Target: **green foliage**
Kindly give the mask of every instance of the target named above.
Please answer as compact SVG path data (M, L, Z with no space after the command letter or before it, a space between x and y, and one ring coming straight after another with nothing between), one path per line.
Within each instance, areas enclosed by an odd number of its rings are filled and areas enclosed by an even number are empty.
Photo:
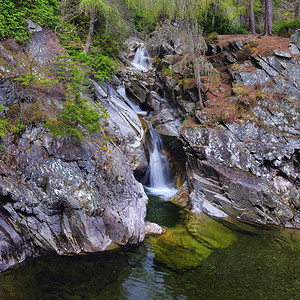
M168 77L166 76L170 77L173 77L174 75L174 70L169 68L163 68L162 71L162 76L164 77Z
M144 11L139 9L136 9L131 11L131 18L133 22L134 28L140 32L144 33L148 33L154 31L157 25L157 20L151 20L148 16Z
M216 32L211 32L205 39L207 43L211 43L211 44L219 42L218 41L218 33Z
M37 86L42 87L48 89L54 87L59 81L60 80L55 80L41 76L32 72L28 73L25 73L21 74L21 76L14 79L16 81L20 82L20 85L25 86L30 86L34 84Z
M25 125L24 125L20 123L16 124L18 125L14 125L10 126L10 131L17 134L21 135L24 131L25 129Z
M60 114L58 121L46 124L50 131L56 136L67 136L79 141L83 139L84 137L100 131L106 128L99 122L108 118L108 114L105 109L101 107L101 112L100 115L96 107L88 104L87 100L76 97L76 100L71 100L64 104L64 107Z
M296 19L298 20L277 20L275 23L274 21L273 32L276 34L283 37L289 37L294 33L296 29L300 28L300 19Z
M229 15L228 17L227 12L221 9L217 6L213 4L212 4L209 9L206 10L202 12L201 16L199 18L199 22L200 24L203 28L206 33L212 33L216 32L219 34L238 34L247 33L247 29L243 25L238 22L233 22Z
M65 85L67 89L67 95L68 101L62 105L64 106L57 119L48 121L45 126L50 130L50 132L56 136L67 136L72 138L75 140L80 141L85 137L94 133L99 132L104 133L105 125L101 122L108 118L108 114L104 108L99 105L90 105L86 99L82 99L82 95L89 89L88 68L85 69L77 63L67 60L63 57L60 57L60 60L56 62L56 72L58 77Z
M4 138L6 136L8 124L8 119L2 118L0 118L0 138ZM2 105L0 105L0 113L4 108L4 106Z
M28 18L34 22L39 25L46 26L53 28L57 25L58 19L58 9L60 1L56 0L25 0L21 1L15 0L0 0L0 40L12 36L16 42L27 42L30 37L30 33L27 29L26 19Z

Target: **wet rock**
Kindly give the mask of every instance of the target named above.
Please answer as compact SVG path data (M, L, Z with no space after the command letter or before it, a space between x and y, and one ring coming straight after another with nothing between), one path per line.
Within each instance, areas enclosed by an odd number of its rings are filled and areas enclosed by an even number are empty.
M117 140L120 148L130 162L131 169L138 173L141 174L146 170L148 164L144 148L144 131L140 120L137 115L128 105L124 103L122 99L107 86L105 85L100 86L97 82L93 82L96 100L102 104L107 110L109 114L108 123L109 124L108 128ZM108 90L108 93L104 92Z
M237 239L232 232L224 226L217 222L203 215L199 216L192 216L188 219L186 229L181 224L172 229L168 229L166 233L150 241L156 247L154 248L155 254L154 259L155 261L164 265L173 270L181 271L198 266L202 260L206 258L215 249L228 247L228 246Z
M147 234L154 235L159 235L164 233L164 231L162 227L155 223L149 222L150 221L146 221L146 230Z

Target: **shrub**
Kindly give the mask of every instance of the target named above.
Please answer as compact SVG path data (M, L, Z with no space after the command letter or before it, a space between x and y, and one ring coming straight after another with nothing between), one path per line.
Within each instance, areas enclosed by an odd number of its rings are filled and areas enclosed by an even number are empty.
M8 124L8 119L2 118L0 118L0 138L4 138L6 136ZM0 113L4 108L4 106L2 105L0 105Z
M252 50L251 50L250 46L246 46L244 47L240 50L237 53L237 61L244 61L250 58L251 54L252 54Z
M209 34L208 35L205 39L207 43L213 43L211 44L216 43L218 42L218 34L217 32L213 32Z
M60 1L56 0L39 0L33 1L27 0L23 1L13 0L1 0L0 21L0 40L6 38L10 36L14 38L15 41L22 42L27 42L30 37L30 33L27 29L26 19L29 18L38 25L47 26L51 28L55 27L58 21L58 9Z
M300 19L296 19L298 20L280 20L276 21L273 28L273 32L278 35L284 37L289 37L294 33L296 29L300 28Z

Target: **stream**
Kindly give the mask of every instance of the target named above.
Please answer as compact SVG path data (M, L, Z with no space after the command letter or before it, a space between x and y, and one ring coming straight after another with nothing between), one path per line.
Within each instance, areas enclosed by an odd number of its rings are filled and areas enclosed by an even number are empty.
M82 256L51 256L34 259L29 259L24 263L5 272L0 275L0 299L300 299L300 275L299 232L286 229L261 228L228 220L225 227L235 236L235 240L228 247L214 249L209 256L203 259L194 267L178 269L173 269L163 263L158 255L157 248L163 246L156 243L161 237L148 237L144 243L138 247L126 247L114 252ZM147 219L158 223L171 230L183 228L188 216L175 205L157 196L150 196ZM171 247L166 247L168 254L174 261L183 259L178 256L178 248L172 252ZM202 226L210 226L211 219L207 218ZM186 249L182 249L183 253L187 254ZM298 243L296 238L298 234ZM189 255L193 254L192 250Z

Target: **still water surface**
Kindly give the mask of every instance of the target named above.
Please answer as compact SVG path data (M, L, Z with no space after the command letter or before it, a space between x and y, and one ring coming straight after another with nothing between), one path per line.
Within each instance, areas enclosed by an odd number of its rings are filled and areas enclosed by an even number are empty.
M225 244L221 241L211 240L202 236L198 240L203 242L208 248L207 254L195 261L191 255L198 253L193 243L191 251L183 236L187 223L187 215L175 205L153 196L150 201L148 208L148 219L174 231L174 237L182 236L174 244L177 249L173 254L172 247L158 251L157 247L164 247L164 243L158 243L159 237L149 237L140 247L124 248L116 252L83 256L64 257L52 256L36 259L30 259L18 266L5 272L0 275L0 299L183 299L300 299L300 242L299 231L255 227L245 224L237 224L230 220L213 228L223 228L220 234L214 232L214 239L222 240L222 236L230 241ZM198 224L207 230L211 229L209 220L205 218ZM180 267L171 268L169 258L175 262L178 258ZM182 242L182 257L177 245ZM184 264L185 259L195 265ZM161 254L167 252L168 259ZM192 228L195 233L195 222Z

